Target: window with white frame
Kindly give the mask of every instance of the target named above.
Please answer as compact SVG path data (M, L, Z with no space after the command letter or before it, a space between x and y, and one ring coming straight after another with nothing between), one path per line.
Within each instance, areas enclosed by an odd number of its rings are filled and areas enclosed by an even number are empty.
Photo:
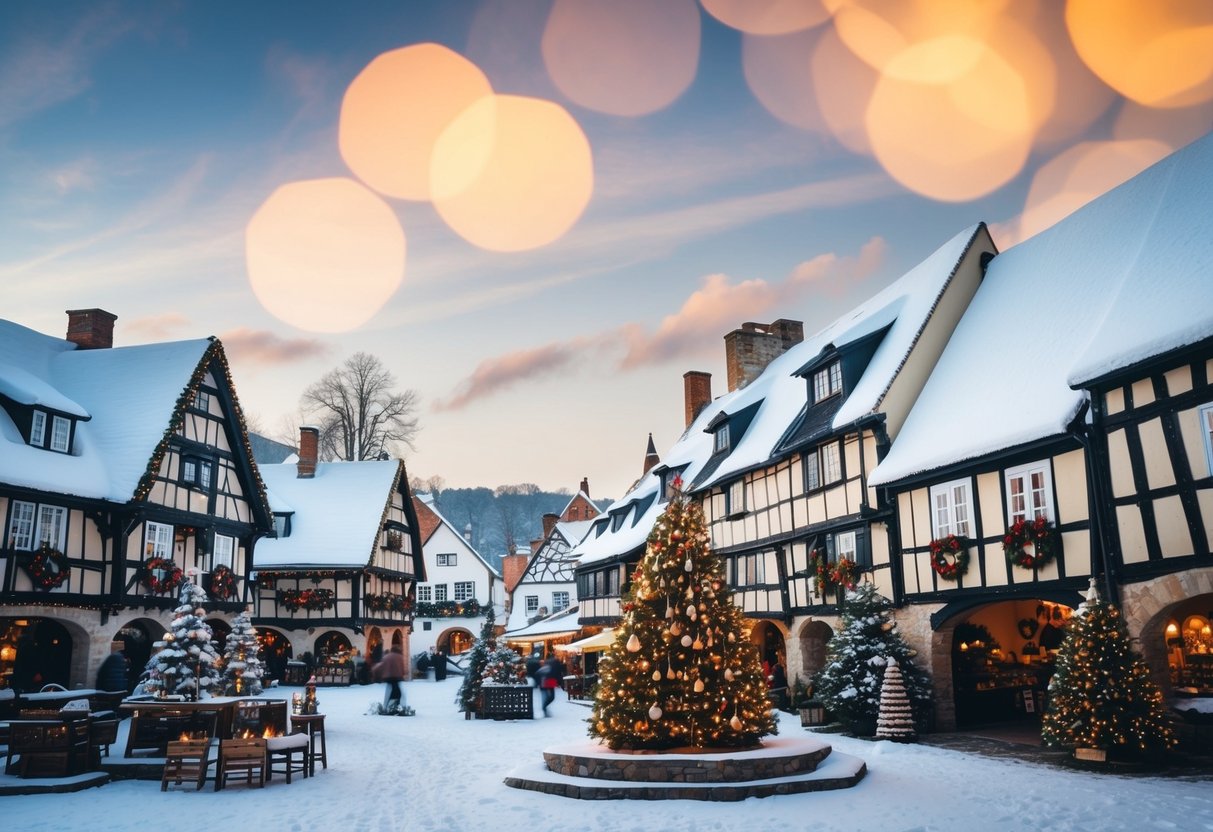
M448 588L447 584L443 583L434 585L434 598L435 602L444 602L448 600Z
M433 598L432 587L429 585L423 584L417 586L417 602L432 602Z
M457 555L452 553L437 554L437 566L442 567L453 567L457 565Z
M36 507L34 503L14 501L11 504L11 513L7 538L9 548L13 550L30 551L33 547Z
M822 446L819 450L821 460L822 484L828 484L836 482L842 479L842 472L840 446L838 441Z
M728 449L730 445L730 437L729 424L726 422L717 429L714 435L714 451L717 452L723 451Z
M30 438L30 444L36 446L41 447L45 447L45 436L47 415L45 411L35 409L32 414L32 418Z
M212 556L212 571L220 566L226 566L229 570L233 568L236 541L234 537L226 535L215 534Z
M819 402L841 392L842 387L840 362L836 361L828 366L815 372L813 377L814 397L814 403Z
M751 586L765 584L764 566L766 558L761 554L740 555L736 560L735 586Z
M45 505L39 505L37 515L37 528L35 537L39 546L46 545L61 552L64 551L66 534L67 516L67 509L62 507Z
M726 494L726 516L734 516L743 514L747 511L746 498L746 485L744 477L735 481L729 485Z
M206 412L209 412L210 404L210 394L203 390L199 389L196 394L194 404L196 409Z
M182 457L180 481L185 484L197 487L203 490L209 490L213 477L213 462L193 457Z
M846 559L854 563L858 563L857 539L856 532L851 531L837 534L834 539L834 556L839 561Z
M806 492L815 490L821 487L821 481L818 452L815 450L806 454L803 461L804 469L804 484Z
M536 595L525 596L525 610L527 615L530 616L537 613L539 606L539 597Z
M150 557L171 558L174 528L170 525L149 521L145 525L145 556Z
M469 601L475 597L475 581L459 581L454 583L454 601L459 602Z
M553 612L557 612L566 609L570 606L570 593L566 591L554 591L552 594L552 606Z
M1006 470L1006 477L1009 521L1013 523L1021 519L1032 520L1043 517L1051 521L1054 520L1051 497L1052 487L1048 462L1039 462Z
M70 451L70 431L71 423L69 419L55 415L52 420L52 429L50 446L52 450L64 453Z
M661 502L667 502L673 497L675 490L675 481L679 479L681 471L673 468L662 473L661 478L662 487L661 492Z
M1213 476L1213 402L1202 406L1199 410L1199 415L1201 427L1201 431L1204 441L1209 474Z
M951 534L971 538L973 530L972 520L973 512L970 480L966 478L932 486L930 492L932 511L932 529L934 538L939 539Z

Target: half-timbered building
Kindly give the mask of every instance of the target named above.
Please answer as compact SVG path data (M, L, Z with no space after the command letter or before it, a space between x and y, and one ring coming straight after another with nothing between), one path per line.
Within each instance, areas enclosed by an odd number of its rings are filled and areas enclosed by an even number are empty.
M327 679L349 682L356 659L399 645L408 653L417 582L426 576L416 515L403 460L317 462L318 428L303 427L297 462L261 466L274 517L275 535L259 541L255 554L256 571L254 620L264 644L272 676L284 678L287 661L309 652Z
M414 504L420 525L426 577L417 587L417 601L412 648L414 655L435 646L452 658L464 653L480 634L486 619L486 611L491 605L498 627L504 616L504 587L501 573L485 559L464 535L460 534L441 512L429 495L414 496Z
M0 320L0 518L4 531L0 546L0 685L28 689L48 683L87 687L114 640L124 643L132 685L171 618L182 576L190 573L211 595L212 624L222 634L231 616L251 601L249 574L254 541L272 529L271 516L220 341L207 339L113 348L114 315L99 309L70 310L67 339L53 338Z
M1204 406L1213 399L1208 379L1213 331L1213 213L1208 174L1213 168L1213 141L1206 139L1172 156L1036 236L997 256L888 454L871 480L896 508L891 594L900 606L898 621L929 662L936 684L937 717L940 726L1033 717L1040 713L1065 620L1094 575L1106 595L1123 603L1127 619L1165 689L1188 680L1182 626L1207 626L1213 591L1209 543L1213 506Z

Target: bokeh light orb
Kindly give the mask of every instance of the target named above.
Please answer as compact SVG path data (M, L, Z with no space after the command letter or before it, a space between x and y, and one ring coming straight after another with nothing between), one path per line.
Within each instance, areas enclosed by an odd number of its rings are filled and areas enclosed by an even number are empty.
M338 138L340 153L352 172L367 185L385 195L410 200L429 200L433 195L429 177L430 159L434 143L450 122L476 100L493 92L487 77L476 65L444 46L433 43L423 43L383 53L370 62L349 85L342 101ZM465 164L474 167L484 162L484 148L468 146Z
M497 95L478 100L451 123L436 143L430 170L435 192L434 207L444 221L464 239L484 249L506 252L528 250L545 245L561 237L580 217L592 195L594 180L591 146L580 126L565 109L550 101L519 96ZM465 146L487 140L490 148L486 164L472 176L461 166Z
M251 288L264 308L279 319L295 327L314 332L341 332L355 329L373 317L399 287L405 271L406 237L393 211L378 195L348 177L291 182L277 188L252 216L246 229L246 261Z
M558 89L574 103L599 112L622 116L638 116L658 111L676 100L692 83L697 69L700 44L700 11L694 0L555 0L542 35L542 51L546 69Z
M829 19L830 14L820 0L700 0L705 10L715 18L726 25L745 33L756 35L780 35L804 30L818 25Z
M1145 105L1162 108L1185 107L1213 98L1213 3L1202 0L1067 0L1066 23L1076 50L1086 65L1108 85L1129 99Z

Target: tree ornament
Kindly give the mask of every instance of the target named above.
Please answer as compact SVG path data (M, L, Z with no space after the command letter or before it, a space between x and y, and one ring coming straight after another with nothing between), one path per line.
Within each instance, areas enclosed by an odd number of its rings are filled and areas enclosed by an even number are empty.
M687 605L686 613L687 617L694 621L696 615L696 609L694 605Z
M731 728L735 731L741 731L743 726L741 721L735 714L730 720L729 724Z
M702 693L705 689L704 682L700 679L696 679L694 684L693 689L695 693Z
M692 644L692 648L698 651L703 649L703 645L702 641L696 638Z
M649 718L653 721L661 719L663 712L661 708L654 704L648 711Z
M685 647L689 647L693 644L693 640L690 635L684 635L681 640L681 644Z
M685 561L684 567L684 571L689 572L693 571L693 564L691 558L687 557Z
M658 669L653 671L652 675L653 681L660 681L662 677L661 671Z
M641 645L640 641L634 632L629 638L626 645L626 649L630 652L634 653L639 651L641 649Z
M731 668L726 668L723 675L726 681L732 682L734 680L735 676Z

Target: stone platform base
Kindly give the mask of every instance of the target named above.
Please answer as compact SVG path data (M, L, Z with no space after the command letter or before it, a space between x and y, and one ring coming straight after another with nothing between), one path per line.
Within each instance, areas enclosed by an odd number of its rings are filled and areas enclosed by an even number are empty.
M24 779L8 775L0 775L0 796L10 796L55 793L69 793L103 785L111 779L105 772L88 772L68 777Z
M755 749L700 753L617 752L593 742L551 748L544 751L545 762L521 766L504 779L507 786L580 799L688 799L714 801L735 801L756 797L854 787L866 775L866 764L857 757L833 752L829 745L812 738L772 739Z

